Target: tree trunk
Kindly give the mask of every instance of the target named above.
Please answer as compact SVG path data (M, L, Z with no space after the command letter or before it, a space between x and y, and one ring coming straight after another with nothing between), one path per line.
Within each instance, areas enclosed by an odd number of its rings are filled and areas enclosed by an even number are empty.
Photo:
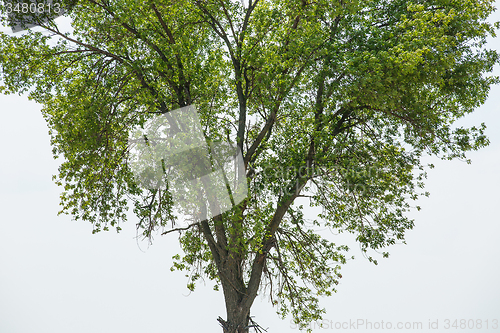
M226 309L227 321L219 317L218 320L221 325L223 329L223 333L249 333L249 321L250 307L244 306L242 301L244 296L238 293L240 292L234 290L234 287L232 291L228 291L224 288L224 292L226 304Z
M223 264L219 273L224 294L226 309L226 321L219 316L218 320L223 329L223 333L249 333L249 321L250 309L253 302L253 298L249 303L247 292L247 289L244 282L240 265L241 265L241 258L237 255L232 254Z
M220 317L217 319L221 325L223 329L223 333L249 333L249 318L247 315L246 319L241 319L243 318L231 320L225 320Z

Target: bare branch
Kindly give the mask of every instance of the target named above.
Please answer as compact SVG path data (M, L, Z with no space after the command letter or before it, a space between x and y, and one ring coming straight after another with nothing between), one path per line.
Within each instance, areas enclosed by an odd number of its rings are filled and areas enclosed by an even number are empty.
M186 227L180 228L175 228L164 232L160 235L164 235L173 232L179 231L179 232L191 229L192 227L197 226L199 227L199 223L193 223Z

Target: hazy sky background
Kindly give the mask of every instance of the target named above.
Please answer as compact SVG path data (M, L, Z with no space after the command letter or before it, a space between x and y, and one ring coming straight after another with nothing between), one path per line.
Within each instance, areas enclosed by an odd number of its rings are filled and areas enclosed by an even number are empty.
M40 112L40 106L24 97L0 95L0 244L0 333L97 333L222 332L215 318L226 315L222 292L212 291L213 282L201 283L193 294L185 286L187 280L181 272L170 272L172 256L178 252L177 235L157 236L152 246L136 241L134 219L123 225L120 235L113 231L92 235L90 223L73 221L67 216L58 216L60 189L52 183L51 176L57 173L58 161L53 159L46 126ZM406 331L430 332L445 331L446 320L482 320L483 329L466 330L472 332L500 332L500 228L498 211L500 200L500 87L493 87L485 105L458 123L469 127L486 121L491 142L489 147L469 155L473 162L470 166L463 162L432 160L437 167L430 171L426 189L431 192L431 197L419 200L423 210L410 215L417 220L415 228L407 233L407 244L390 247L390 259L380 259L377 267L364 259L358 247L353 246L350 253L357 258L344 266L337 294L321 301L327 311L325 318L329 323L365 320L375 323L422 322L423 329ZM297 332L289 319L280 320L266 298L258 296L251 311L255 320L270 332ZM359 326L356 330L317 328L314 332L332 331L357 332L391 331L370 329ZM429 321L438 322L439 330L427 330ZM500 51L500 43L497 39L488 45ZM498 320L498 329L492 329L493 320ZM497 12L491 19L500 20ZM487 319L490 329L485 329Z

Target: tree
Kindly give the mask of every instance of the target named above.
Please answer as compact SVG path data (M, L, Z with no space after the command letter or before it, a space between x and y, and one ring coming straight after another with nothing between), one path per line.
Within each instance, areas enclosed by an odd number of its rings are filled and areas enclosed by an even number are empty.
M485 21L494 8L491 0L371 1L250 0L246 3L226 0L178 0L138 1L82 0L67 7L72 20L72 32L61 31L52 19L38 19L45 32L29 30L20 35L0 34L2 89L3 93L25 93L43 105L43 113L49 125L54 156L63 158L55 182L64 188L61 198L62 212L92 223L95 232L122 225L130 202L138 219L137 232L151 241L155 235L177 232L184 254L175 255L174 269L191 271L188 288L193 290L198 279L207 277L223 290L227 313L225 319L218 319L225 332L248 332L250 327L259 328L250 316L251 305L259 292L269 294L281 317L289 314L303 327L323 314L317 297L334 293L349 248L334 243L331 234L321 233L320 228L355 234L365 256L376 264L373 252L404 240L405 232L415 224L405 215L422 193L426 170L420 158L426 153L446 159L466 159L465 153L488 145L484 124L470 128L454 128L453 123L485 102L490 85L498 82L498 78L485 76L499 60L498 53L484 48L486 37L495 35L495 26ZM195 219L185 226L172 198L176 188L147 186L136 179L131 167L131 132L162 115L195 104L208 148L214 143L237 147L243 162L235 177L246 180L249 194L222 213L210 206L211 218ZM320 207L322 212L310 221L303 204ZM202 197L210 193L200 187Z

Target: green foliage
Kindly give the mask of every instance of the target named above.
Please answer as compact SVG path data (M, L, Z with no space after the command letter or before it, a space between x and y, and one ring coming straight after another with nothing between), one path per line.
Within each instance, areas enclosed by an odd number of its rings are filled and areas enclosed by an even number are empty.
M151 239L155 233L177 225L170 191L141 188L135 181L128 165L128 137L132 128L161 113L190 104L197 104L206 140L236 142L243 150L250 194L242 204L219 217L178 232L184 254L174 256L174 269L190 271L188 288L193 291L197 280L204 276L229 289L226 279L251 298L255 283L268 293L282 316L289 314L303 327L323 314L317 297L334 293L347 250L317 230L323 228L354 234L370 261L377 262L367 253L405 240L405 232L415 224L405 215L421 194L425 173L419 159L426 153L446 159L466 158L465 153L488 145L484 124L469 128L454 128L453 123L482 104L497 78L485 76L500 59L495 51L483 49L487 36L495 36L494 26L485 21L494 8L491 0L362 0L345 3L322 0L259 0L244 8L238 1L165 0L155 1L80 0L71 10L72 33L61 32L52 21L43 26L51 33L29 31L19 36L0 35L1 92L26 94L43 105L43 114L50 128L54 157L63 157L55 182L62 187L61 212L92 223L96 232L120 225L127 217L126 212L130 202L139 221L137 227L144 237ZM312 206L321 207L322 212L312 224L305 218L303 207L294 203L299 196L308 196Z

